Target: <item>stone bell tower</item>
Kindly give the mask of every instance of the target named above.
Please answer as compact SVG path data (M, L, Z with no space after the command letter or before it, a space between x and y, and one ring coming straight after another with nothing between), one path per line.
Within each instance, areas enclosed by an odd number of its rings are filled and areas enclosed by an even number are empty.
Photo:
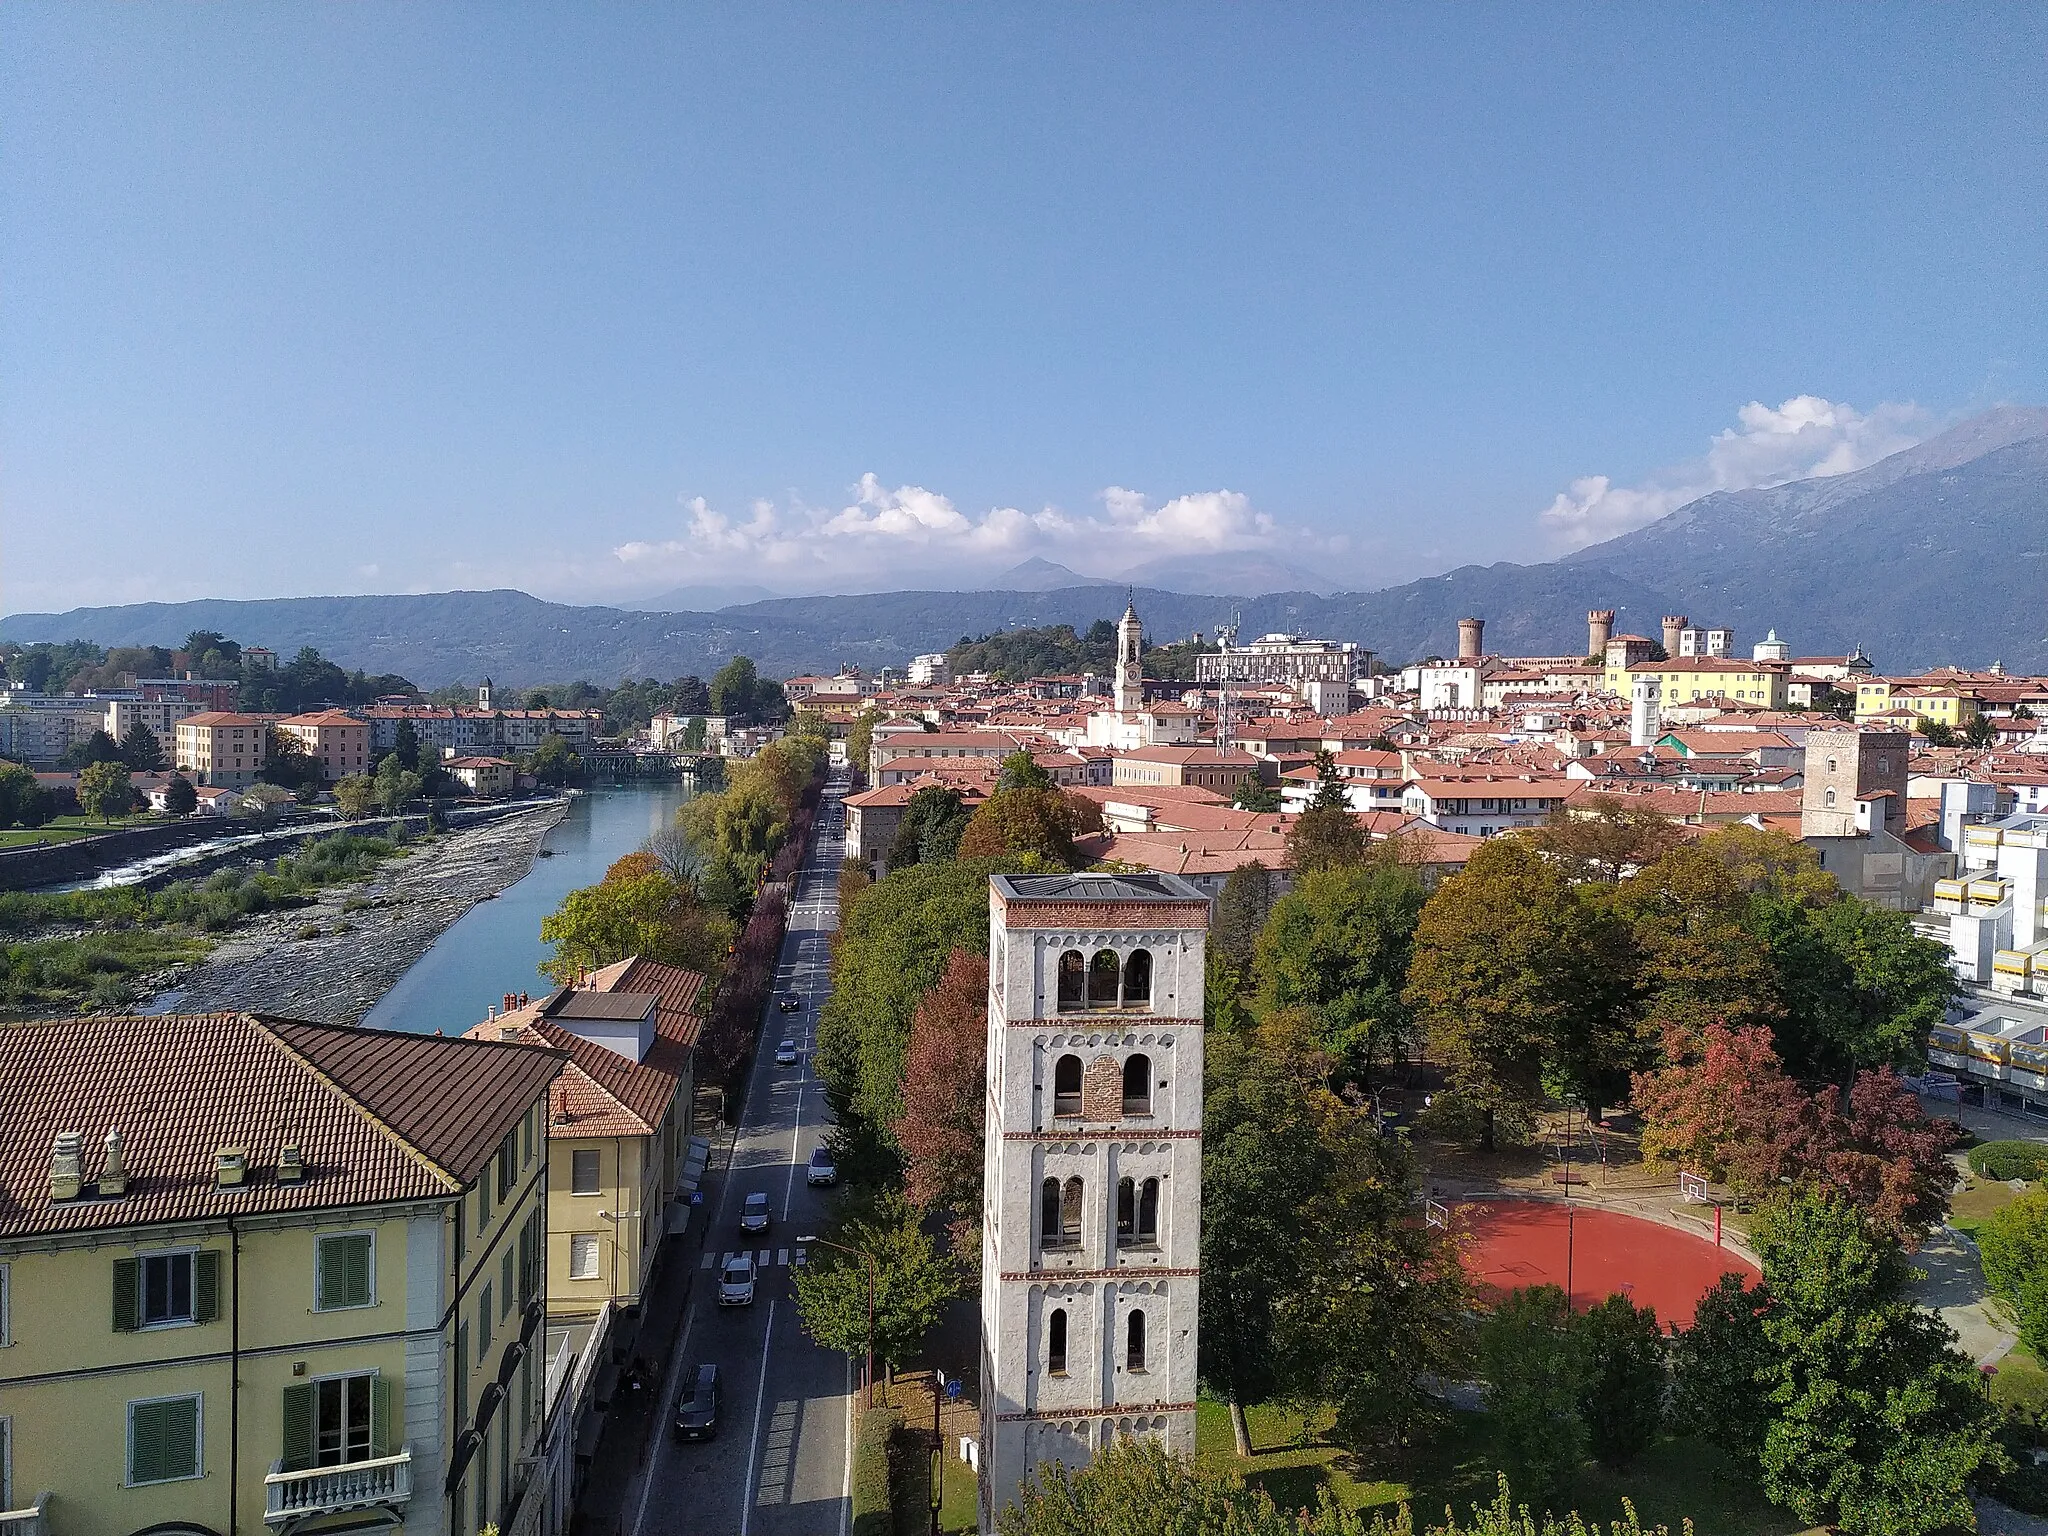
M1142 678L1142 627L1132 602L1127 601L1127 609L1117 625L1117 650L1114 680L1114 708L1127 719L1141 712L1145 708Z
M992 876L982 1312L981 1529L987 1533L1040 1462L1082 1463L1119 1436L1147 1436L1186 1456L1194 1453L1203 1061L1203 980L1209 903L1191 883L1166 873Z

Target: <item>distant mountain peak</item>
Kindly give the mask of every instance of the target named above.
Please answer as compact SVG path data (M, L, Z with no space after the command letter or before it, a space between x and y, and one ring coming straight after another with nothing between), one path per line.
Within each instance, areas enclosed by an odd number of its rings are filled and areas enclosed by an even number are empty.
M1114 585L1118 584L1106 578L1084 576L1063 565L1040 556L1027 559L990 580L985 590L1031 592L1060 590L1083 586Z

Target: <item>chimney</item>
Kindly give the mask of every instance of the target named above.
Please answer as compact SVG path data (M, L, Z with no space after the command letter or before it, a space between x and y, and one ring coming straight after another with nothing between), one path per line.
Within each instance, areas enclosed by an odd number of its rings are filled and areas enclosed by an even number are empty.
M1615 610L1589 610L1588 615L1589 634L1588 655L1597 658L1603 657L1607 645L1611 638L1615 614Z
M1677 658L1680 652L1680 633L1689 625L1689 618L1684 615L1667 615L1662 618L1663 645L1668 658Z
M125 1194L128 1183L123 1157L123 1145L118 1129L110 1129L104 1140L104 1159L97 1192L103 1197L118 1197Z
M226 1189L239 1188L245 1184L247 1172L247 1156L245 1148L224 1145L217 1148L215 1156L215 1179L217 1188Z
M1459 641L1458 656L1460 660L1475 659L1483 654L1484 619L1476 617L1466 617L1458 620Z
M58 1132L54 1138L50 1167L50 1192L53 1202L77 1199L82 1189L81 1165L83 1138L80 1132Z
M276 1174L277 1181L281 1184L296 1184L302 1182L304 1177L304 1167L301 1150L298 1141L294 1138L286 1140L280 1151Z

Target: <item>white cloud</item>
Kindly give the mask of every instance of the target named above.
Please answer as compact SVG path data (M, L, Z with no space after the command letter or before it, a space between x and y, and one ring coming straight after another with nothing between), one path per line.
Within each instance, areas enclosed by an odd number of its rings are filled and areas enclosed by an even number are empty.
M1616 486L1605 474L1577 478L1541 515L1541 521L1561 548L1578 548L1644 526L1682 505L1714 491L1748 489L1849 473L1911 446L1928 436L1935 426L1928 414L1911 403L1882 403L1868 412L1812 395L1800 395L1774 408L1753 400L1738 412L1738 424L1715 435L1704 456L1660 471L1639 486Z
M1051 505L1032 512L1006 505L969 515L941 493L917 485L887 486L871 473L861 476L850 503L837 509L756 500L744 517L719 512L698 496L682 500L683 525L673 537L633 541L614 547L613 556L636 577L667 580L779 577L788 582L900 580L916 572L948 577L987 575L1037 554L1072 566L1086 575L1165 554L1208 553L1315 546L1319 541L1305 532L1285 529L1241 492L1220 490L1181 495L1154 507L1142 493L1114 485L1100 492L1103 514L1074 515Z

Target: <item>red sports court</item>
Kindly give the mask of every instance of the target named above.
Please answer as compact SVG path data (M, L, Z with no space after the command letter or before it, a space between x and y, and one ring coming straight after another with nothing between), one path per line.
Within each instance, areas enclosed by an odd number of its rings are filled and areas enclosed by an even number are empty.
M1698 1299L1727 1271L1755 1277L1757 1268L1731 1249L1673 1227L1607 1209L1542 1200L1510 1199L1464 1202L1453 1209L1453 1229L1459 1234L1466 1272L1479 1283L1507 1290L1548 1283L1568 1290L1574 1305L1583 1310L1618 1292L1653 1308L1662 1324L1690 1325Z

